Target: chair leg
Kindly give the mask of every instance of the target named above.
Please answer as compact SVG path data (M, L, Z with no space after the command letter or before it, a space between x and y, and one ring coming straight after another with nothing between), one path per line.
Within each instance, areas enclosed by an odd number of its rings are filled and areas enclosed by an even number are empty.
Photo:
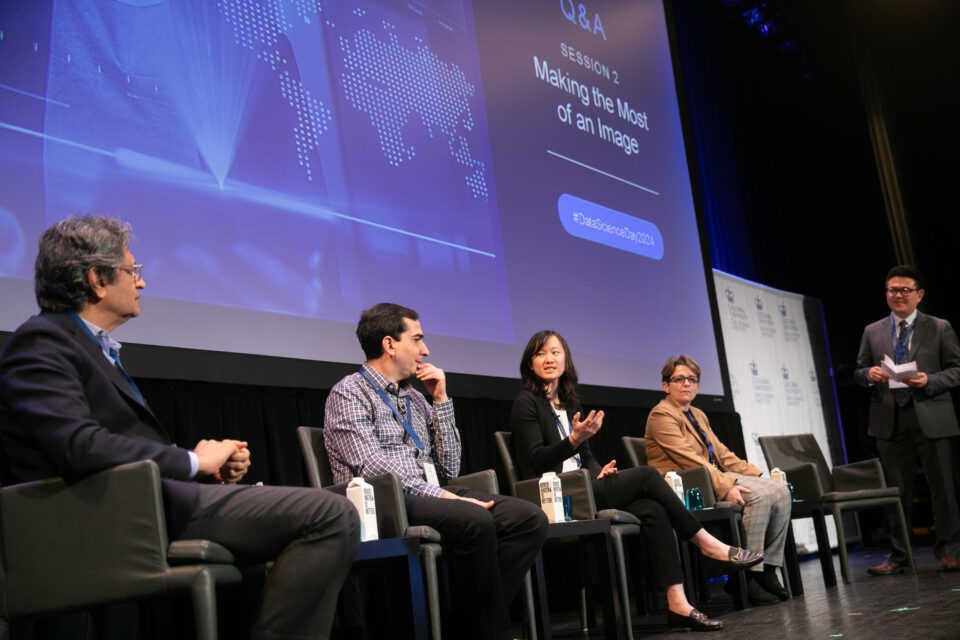
M441 640L442 635L441 626L441 612L439 595L437 561L438 550L434 545L426 544L421 546L421 557L423 561L423 570L429 610L431 638L435 640Z
M625 622L627 636L628 640L633 640L632 623L632 618L630 610L630 601L628 587L628 581L622 533L618 527L611 527L611 538L613 543L614 555L619 586L622 611L623 618Z
M531 568L524 576L522 586L522 592L524 613L528 636L528 640L538 640L536 625L536 617L532 584Z
M197 640L217 640L218 636L217 629L216 595L214 577L205 569L200 569L191 586L191 593L195 617Z
M915 574L916 572L910 539L910 530L908 529L904 513L901 502L898 500L894 505L900 529L903 535L903 538L907 560L911 573Z
M844 583L850 584L851 578L847 552L845 538L845 534L842 519L842 512L839 506L834 505L830 508L834 519L835 528L837 535L838 547L841 569L841 575Z
M836 586L837 582L832 557L832 553L829 540L824 513L822 509L816 509L811 515L813 520L820 559L822 573L825 587L831 587Z
M589 634L590 624L588 610L586 588L582 586L579 591L579 605L581 629L584 634Z

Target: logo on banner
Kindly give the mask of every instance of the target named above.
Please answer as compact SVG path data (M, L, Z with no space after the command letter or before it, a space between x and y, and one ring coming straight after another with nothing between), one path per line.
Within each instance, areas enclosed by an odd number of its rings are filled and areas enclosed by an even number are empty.
M734 293L728 286L725 290L725 295L727 300L730 304L734 303Z
M787 314L787 308L786 306L782 301L779 306L779 310L782 317L786 318Z
M809 371L809 375L811 383L812 382L816 382L816 380L817 380L815 371L811 368Z
M758 366L755 361L750 361L749 365L748 365L752 375L754 376L758 376L759 375L759 371Z
M763 303L762 299L757 296L754 300L755 306L758 311L762 311L763 309Z
M784 365L781 369L782 376L784 380L789 380L789 369L785 366Z

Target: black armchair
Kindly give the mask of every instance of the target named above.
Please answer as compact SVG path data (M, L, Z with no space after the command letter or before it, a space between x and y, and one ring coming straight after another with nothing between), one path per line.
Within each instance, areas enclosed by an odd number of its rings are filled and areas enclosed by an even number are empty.
M167 542L158 466L153 461L141 461L105 470L71 484L55 478L0 488L0 639L7 640L11 620L184 592L192 594L199 640L217 640L216 585L241 581L241 574L233 564L233 554L217 543L195 540Z
M377 513L379 540L362 543L356 559L391 557L382 550L388 539L404 539L407 543L404 548L414 549L416 558L410 558L409 572L415 619L425 617L421 574L425 583L431 635L434 640L441 639L441 615L437 563L442 551L440 533L431 527L422 525L410 526L408 519L399 478L393 473L364 478L374 489ZM344 494L347 485L333 485L333 478L323 440L323 429L301 425L297 430L309 482L312 487L324 488ZM466 487L476 491L493 494L499 493L494 470L487 470L451 479L449 484ZM524 597L530 610L529 586L525 583Z
M842 517L843 511L882 507L894 510L904 537L908 562L911 572L916 573L908 531L900 499L899 487L887 487L880 461L875 459L835 466L830 469L813 434L803 434L759 437L759 443L770 468L778 467L787 474L788 480L794 485L796 496L792 518L814 517L821 560L830 559L829 567L824 566L824 579L828 582L828 569L832 577L832 559L821 510L828 509L833 516L838 542L842 579L847 583L851 582Z
M633 636L630 614L630 603L628 585L628 577L625 558L623 536L640 534L641 521L630 513L614 509L597 510L588 472L584 468L579 470L558 474L564 489L564 494L571 496L573 509L572 516L573 520L588 521L597 519L609 521L609 537L613 544L613 557L619 589L620 604L627 638L632 640ZM539 479L519 480L513 446L512 432L498 431L494 433L495 443L513 496L540 505L539 486ZM562 536L562 531L548 532L548 538ZM604 619L609 631L613 629L612 621Z

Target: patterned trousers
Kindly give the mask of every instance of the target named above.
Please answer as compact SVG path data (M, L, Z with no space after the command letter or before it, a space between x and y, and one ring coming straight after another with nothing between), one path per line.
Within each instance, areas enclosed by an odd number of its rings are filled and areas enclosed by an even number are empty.
M787 486L769 478L749 476L729 472L725 474L737 479L737 486L745 487L751 492L741 494L745 503L743 511L742 522L746 538L744 542L746 548L753 550L763 550L765 557L764 562L754 566L750 570L759 571L767 564L777 567L783 566L784 547L791 518L791 496Z

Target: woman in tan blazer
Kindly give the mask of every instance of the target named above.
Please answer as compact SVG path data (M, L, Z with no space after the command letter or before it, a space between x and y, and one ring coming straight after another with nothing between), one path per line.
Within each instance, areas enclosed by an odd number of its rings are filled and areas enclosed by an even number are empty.
M690 356L681 355L668 359L662 370L662 382L666 397L655 406L648 418L645 432L648 463L663 473L702 466L708 470L717 500L732 502L743 506L742 522L746 536L746 548L763 548L766 560L747 571L750 602L757 605L775 604L790 597L776 576L776 568L783 565L783 551L791 516L791 497L786 485L762 477L759 467L741 459L721 442L712 430L704 412L690 405L698 392L701 370Z

